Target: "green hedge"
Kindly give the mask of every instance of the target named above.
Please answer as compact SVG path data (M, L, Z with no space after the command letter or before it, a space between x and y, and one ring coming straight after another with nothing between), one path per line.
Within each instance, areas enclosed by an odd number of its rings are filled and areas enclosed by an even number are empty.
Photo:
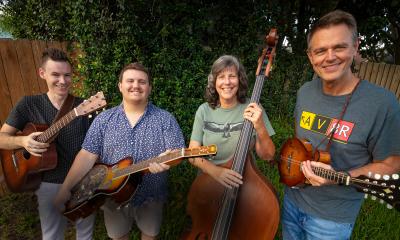
M293 120L292 115L297 89L306 81L312 79L312 72L305 54L305 31L296 31L296 26L291 24L290 20L279 15L285 7L278 4L272 5L264 1L231 1L227 3L196 1L155 1L137 0L97 1L89 0L59 1L13 0L0 8L3 12L2 25L10 29L13 36L19 38L54 40L64 40L75 42L83 54L79 56L79 64L75 68L83 82L83 86L79 94L86 97L98 91L104 91L110 106L118 105L122 99L117 89L118 73L125 64L138 60L150 68L154 81L154 86L150 98L153 103L171 112L177 119L188 143L195 111L203 101L203 94L212 62L222 54L236 55L246 68L252 86L255 80L254 74L260 49L265 35L271 27L278 27L278 34L283 31L293 41L287 49L282 47L283 37L279 39L274 67L270 78L266 80L261 98L261 102L270 117L277 134L272 138L279 149L285 139L293 135ZM166 211L160 239L178 239L188 221L185 216L186 196L196 171L186 161L170 170L170 182L171 196ZM390 225L398 225L395 211L389 212L368 202L364 206L354 232L353 239L394 239L400 236L398 228L394 229ZM2 237L28 238L26 229L16 234L8 215L0 215ZM263 173L269 177L280 193L282 189L276 169L263 162L257 162ZM95 235L95 239L107 239L103 224L97 224ZM34 228L39 226L32 224L32 216L28 217L28 225ZM138 231L132 233L132 239L138 239ZM0 204L10 204L7 199L3 199ZM290 7L295 7L300 1L295 1ZM381 225L385 226L383 231L377 230Z

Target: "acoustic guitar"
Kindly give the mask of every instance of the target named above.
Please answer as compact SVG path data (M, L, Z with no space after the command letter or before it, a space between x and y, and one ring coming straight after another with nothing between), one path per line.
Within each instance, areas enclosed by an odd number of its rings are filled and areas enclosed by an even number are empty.
M31 155L27 150L23 148L12 150L0 150L0 158L5 180L9 189L13 192L17 192L32 191L37 189L41 182L41 172L55 168L57 164L57 153L55 144L51 143L60 130L67 125L77 117L86 115L91 113L106 106L106 101L102 92L98 92L97 94L89 98L73 109L49 127L44 124L27 123L20 135L27 136L34 132L43 132L36 137L36 141L50 143L48 150L39 157Z
M176 165L184 158L215 155L217 151L216 145L211 145L194 148L184 148L172 151L170 153L150 159L134 164L131 157L125 158L113 165L97 164L91 169L71 191L71 198L66 202L64 214L69 220L74 221L80 218L85 218L102 206L107 198L110 198L121 207L128 203L132 198L141 181L142 174L149 168L149 163L164 163L170 165Z
M400 193L399 174L387 175L382 176L379 174L370 174L370 176L351 177L346 172L340 172L319 167L312 167L314 174L323 178L327 179L344 186L353 186L358 191L366 194L365 196L367 199L368 194L372 195L372 200L380 199L381 203L386 202L389 209L395 208L396 210L400 211ZM289 138L284 144L281 150L279 166L280 181L290 187L301 185L307 182L301 170L301 165L304 160L314 160L318 161L319 156L323 155L325 160L329 158L329 153L316 151L314 155L310 154L312 153L311 143L305 140L301 140L297 138Z

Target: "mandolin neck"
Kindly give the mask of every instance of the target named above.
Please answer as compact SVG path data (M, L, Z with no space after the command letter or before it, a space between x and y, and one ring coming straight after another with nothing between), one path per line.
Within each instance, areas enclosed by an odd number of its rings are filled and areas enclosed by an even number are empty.
M333 170L326 169L319 167L312 167L313 172L317 175L324 178L335 182L339 184L346 185L350 185L352 181L352 179L348 174L341 172L337 172Z

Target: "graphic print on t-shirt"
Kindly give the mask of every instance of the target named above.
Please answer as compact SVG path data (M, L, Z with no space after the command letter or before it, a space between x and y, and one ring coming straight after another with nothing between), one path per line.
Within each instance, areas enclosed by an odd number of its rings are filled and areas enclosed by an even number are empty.
M334 130L337 123L338 123L338 119L328 117L316 114L311 112L303 111L300 119L299 126L304 129L322 134L327 136ZM354 123L342 120L341 120L338 125L333 135L333 139L345 143L347 143L350 136L354 127Z
M204 122L204 128L209 131L216 133L223 133L223 138L228 138L231 136L230 133L235 131L239 131L242 129L243 123L244 122L234 123L230 123L220 124L213 122L206 122L208 121Z

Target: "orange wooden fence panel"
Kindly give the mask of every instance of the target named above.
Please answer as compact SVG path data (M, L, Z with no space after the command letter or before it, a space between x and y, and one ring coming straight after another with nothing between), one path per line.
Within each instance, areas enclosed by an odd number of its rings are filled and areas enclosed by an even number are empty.
M357 71L356 75L362 79L365 79L369 81L385 88L393 92L396 96L399 101L400 99L400 65L387 64L383 63L364 62L357 66L356 67Z

